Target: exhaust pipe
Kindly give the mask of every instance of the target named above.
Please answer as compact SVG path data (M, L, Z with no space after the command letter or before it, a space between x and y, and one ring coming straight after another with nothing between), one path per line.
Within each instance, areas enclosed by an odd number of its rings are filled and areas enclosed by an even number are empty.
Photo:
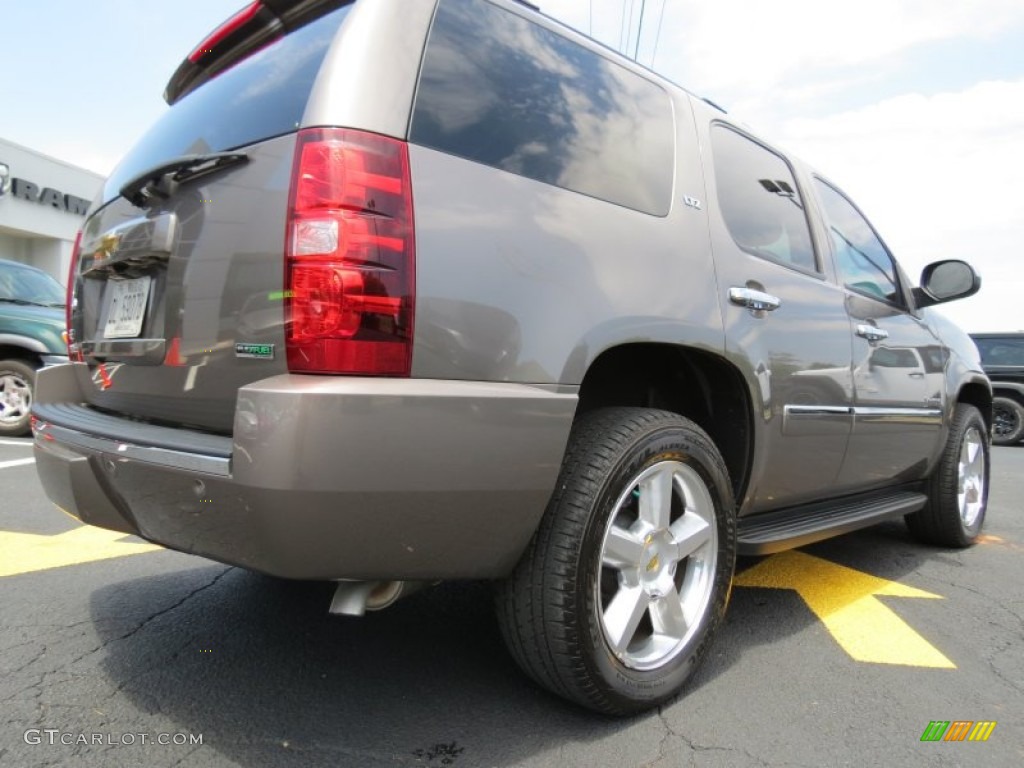
M342 581L338 582L328 613L338 615L363 616L367 610L374 611L386 608L402 597L417 591L427 586L427 582L393 581Z

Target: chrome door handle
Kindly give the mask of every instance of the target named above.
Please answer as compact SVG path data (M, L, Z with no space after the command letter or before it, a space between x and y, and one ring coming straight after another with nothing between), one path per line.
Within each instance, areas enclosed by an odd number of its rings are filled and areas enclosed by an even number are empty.
M857 335L866 339L870 342L876 342L888 338L889 334L887 331L868 324L858 324L856 330Z
M730 287L729 292L729 298L732 304L748 308L753 311L773 311L781 306L781 299L773 295L760 291L744 287Z

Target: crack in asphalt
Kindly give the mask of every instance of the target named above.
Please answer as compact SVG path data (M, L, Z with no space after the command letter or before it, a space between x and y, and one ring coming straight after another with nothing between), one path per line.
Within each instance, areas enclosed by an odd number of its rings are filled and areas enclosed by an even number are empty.
M984 659L992 673L999 679L1015 691L1024 693L1024 685L1017 681L1009 677L996 666L996 658L1011 649L1016 651L1018 647L1017 643L1012 641L1008 641L1001 647L994 649L992 653Z
M920 574L924 580L934 582L955 589L961 590L985 599L995 606L1001 609L1017 620L1020 624L1024 625L1024 616L1017 612L1017 609L1006 604L1000 601L998 597L973 587L935 576L931 576L924 574Z
M213 587L233 569L233 567L227 567L205 584L198 587L190 592L172 605L153 614L148 617L136 627L128 632L112 640L106 641L99 648L104 647L110 643L128 639L136 634L153 621L179 608L194 597L204 591Z
M44 642L30 660L18 667L7 672L8 675L13 675L23 671L40 660L48 652L48 645ZM28 645L36 641L28 641L30 642L23 644Z
M691 765L696 765L696 756L701 753L708 752L721 752L731 754L741 754L759 766L769 766L769 763L762 758L741 748L699 744L685 735L675 730L665 716L663 706L658 706L657 714L665 730L665 735L659 743L659 756L647 766L657 765L667 757L664 747L666 743L670 738L674 737L680 741L691 751ZM786 764L799 768L797 764Z
M213 587L234 568L227 567L208 581L192 590L171 605L151 614L136 626L123 634L103 641L99 644L58 667L40 673L37 680L3 697L0 701L8 702L30 691L36 691L30 698L40 699L44 685L48 683L53 676L72 667L86 658L113 643L129 639L157 619L177 609L202 592ZM25 670L45 656L49 647L44 643L32 659L8 674L12 675ZM43 722L45 705L37 702L37 724Z
M664 705L657 708L657 714L666 733L659 743L659 754L652 762L644 764L644 768L658 765L668 758L665 747L669 739L676 738L689 750L691 755L690 766L698 766L697 756L703 753L720 752L732 755L741 755L752 761L751 764L767 768L771 766L777 766L781 768L820 768L819 764L808 764L792 762L771 762L743 748L700 744L675 729L665 716Z

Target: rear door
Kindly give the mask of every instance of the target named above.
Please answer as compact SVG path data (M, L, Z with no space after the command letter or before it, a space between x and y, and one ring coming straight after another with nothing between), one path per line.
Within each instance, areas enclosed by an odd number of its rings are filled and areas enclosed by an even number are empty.
M224 55L241 59L176 101L114 170L102 193L102 207L86 222L76 274L71 325L73 358L89 363L79 373L91 406L150 421L226 433L231 430L238 387L286 371L284 340L284 244L295 136L326 53L348 11L348 6L293 22L293 30L268 42L261 38L252 50L232 50ZM202 163L187 165L187 158L231 151L238 156L198 178L187 178L188 173L207 168ZM153 170L179 162L186 163L181 182ZM216 66L199 52L199 66Z
M852 390L850 325L844 302L844 292L829 280L809 227L806 194L785 157L721 119L713 119L702 126L702 145L711 148L707 192L712 242L717 268L728 357L746 376L754 403L755 448L752 486L744 511L765 511L833 495L851 427Z

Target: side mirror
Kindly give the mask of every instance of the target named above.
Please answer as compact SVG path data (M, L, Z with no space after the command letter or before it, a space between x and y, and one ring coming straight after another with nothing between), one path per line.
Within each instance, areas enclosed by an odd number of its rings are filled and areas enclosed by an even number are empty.
M968 263L958 260L944 260L927 265L922 272L920 288L913 288L913 294L916 306L920 308L968 297L977 293L981 286L981 278Z

